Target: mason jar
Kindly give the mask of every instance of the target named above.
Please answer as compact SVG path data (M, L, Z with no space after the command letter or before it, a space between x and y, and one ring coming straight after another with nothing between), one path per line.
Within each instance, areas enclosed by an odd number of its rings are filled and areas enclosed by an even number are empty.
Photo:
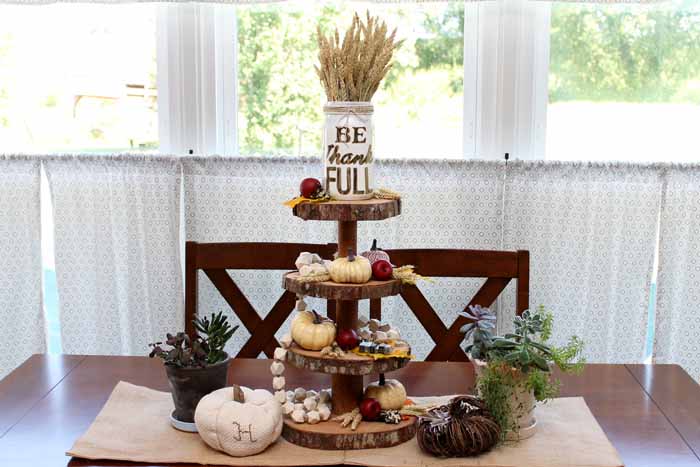
M323 148L325 188L327 193L334 199L341 200L361 200L373 198L373 170L373 105L369 102L328 102L324 107L325 117L323 135Z

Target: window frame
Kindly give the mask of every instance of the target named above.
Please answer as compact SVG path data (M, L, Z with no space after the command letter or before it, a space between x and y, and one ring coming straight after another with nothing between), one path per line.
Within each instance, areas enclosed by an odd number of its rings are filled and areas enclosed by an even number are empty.
M231 155L238 154L237 133L237 50L235 5L226 4L174 4L158 4L157 21L157 57L158 107L160 152L171 154L210 154Z
M462 158L503 159L505 152L518 159L544 159L547 122L550 6L548 2L534 2L530 0L503 0L464 4L463 109ZM239 155L238 134L237 47L236 6L228 4L158 4L157 21L157 67L160 152L172 154L200 154Z

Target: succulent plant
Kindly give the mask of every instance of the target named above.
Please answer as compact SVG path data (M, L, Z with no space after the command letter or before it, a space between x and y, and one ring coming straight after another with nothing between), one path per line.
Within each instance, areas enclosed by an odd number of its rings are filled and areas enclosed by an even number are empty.
M551 373L551 367L558 367L563 373L580 371L585 361L582 355L583 343L577 336L571 337L567 344L561 347L552 345L548 342L552 332L553 316L541 306L536 310L527 310L513 319L514 331L500 336L494 336L496 315L487 308L476 306L460 314L471 321L460 329L471 342L465 350L470 353L472 358L488 362L478 378L477 384L480 395L504 432L517 429L512 405L511 396L515 386L524 384L525 389L532 390L536 400L545 401L558 395L559 382Z
M193 340L185 332L179 332L174 335L167 333L165 342L159 342L148 344L152 349L148 357L160 357L166 365L170 365L180 368L202 368L225 360L227 355L223 348L240 326L231 327L226 316L220 312L207 317L194 319L193 323L198 334ZM164 344L172 348L168 349L161 348Z
M541 307L537 310L525 310L521 315L514 318L514 332L499 336L494 336L496 314L489 309L478 305L469 307L469 311L462 312L460 315L472 321L460 329L466 339L472 338L471 343L464 349L470 354L472 358L487 361L499 360L526 373L533 367L543 371L549 371L549 363L556 363L554 357L556 349L545 343L550 338L552 323L552 316ZM577 343L579 353L581 346Z
M468 311L460 312L459 315L472 321L460 327L460 332L464 333L465 340L471 337L473 341L464 350L470 354L473 359L485 359L493 341L493 333L495 329L496 315L489 308L485 308L479 305L468 306Z

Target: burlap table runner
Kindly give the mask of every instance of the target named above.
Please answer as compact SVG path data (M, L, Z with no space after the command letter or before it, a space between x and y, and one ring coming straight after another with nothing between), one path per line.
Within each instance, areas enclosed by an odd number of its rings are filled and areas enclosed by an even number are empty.
M538 432L531 438L516 444L501 446L489 453L475 458L439 459L421 452L415 439L395 447L382 449L339 451L313 450L296 446L281 438L261 454L245 458L234 458L210 449L197 434L184 433L171 428L168 418L173 406L170 394L120 382L89 429L66 454L89 459L104 459L159 463L190 463L238 466L277 466L347 464L377 467L414 466L547 467L571 466L582 467L621 467L622 463L615 449L608 440L582 398L563 398L554 400L537 408Z

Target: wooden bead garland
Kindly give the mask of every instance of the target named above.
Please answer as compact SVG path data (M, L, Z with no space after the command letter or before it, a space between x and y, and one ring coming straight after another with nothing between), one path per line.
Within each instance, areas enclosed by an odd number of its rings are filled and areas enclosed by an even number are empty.
M270 367L273 389L275 390L274 397L281 406L284 415L297 423L306 423L313 424L329 420L331 415L331 400L330 391L326 389L319 392L298 387L293 391L285 391L286 381L283 375L285 368L284 364L288 350L292 343L291 335L287 334L280 339L281 347L276 348L273 355L274 360ZM298 296L296 307L300 311L305 310L306 305L303 301L303 296Z
M430 410L426 416L421 417L417 430L417 440L422 450L439 457L462 457L475 456L488 451L500 441L501 430L498 424L487 409L483 400L473 396L460 396L454 398L446 405Z

